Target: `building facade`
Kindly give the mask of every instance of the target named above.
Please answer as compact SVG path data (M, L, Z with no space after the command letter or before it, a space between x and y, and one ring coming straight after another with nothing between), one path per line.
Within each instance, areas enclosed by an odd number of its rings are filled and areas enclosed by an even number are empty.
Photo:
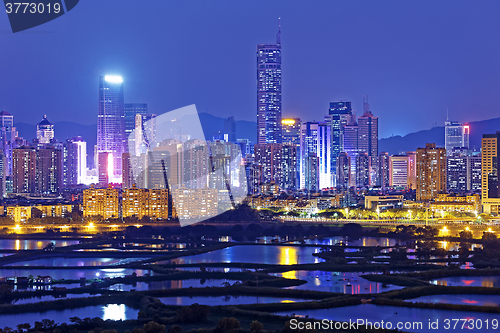
M107 153L111 156L110 160L112 163L103 170L104 166L98 165L98 173L109 172L110 182L121 182L122 172L122 155L125 151L125 146L126 140L125 135L124 104L123 79L118 76L101 76L99 79L99 103L97 133L97 153Z
M429 201L434 199L441 193L446 192L446 150L443 148L437 148L435 144L431 143L432 144L426 144L426 148L418 148L416 154L417 177L416 188L416 201Z
M281 32L279 28L276 40L276 44L258 44L257 47L257 133L257 144L276 143L282 143L281 121L282 115L282 87L281 48Z

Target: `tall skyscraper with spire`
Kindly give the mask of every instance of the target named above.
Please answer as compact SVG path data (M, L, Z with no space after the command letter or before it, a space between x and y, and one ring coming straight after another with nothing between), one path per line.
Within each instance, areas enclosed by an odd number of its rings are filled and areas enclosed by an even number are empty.
M281 26L280 24L276 40L276 44L257 44L257 109L257 140L258 144L275 143L282 143L281 125L282 111L281 107L282 85L281 58Z
M125 138L124 105L123 79L119 76L101 76L99 79L99 106L97 136L97 155L106 154L106 163L102 165L98 165L98 172L107 174L109 181L116 179L121 181L122 175L122 155L125 151Z

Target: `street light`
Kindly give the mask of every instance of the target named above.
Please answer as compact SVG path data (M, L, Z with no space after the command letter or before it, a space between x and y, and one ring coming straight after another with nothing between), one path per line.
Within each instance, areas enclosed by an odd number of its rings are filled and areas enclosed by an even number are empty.
M349 209L347 208L345 208L346 220L349 216Z

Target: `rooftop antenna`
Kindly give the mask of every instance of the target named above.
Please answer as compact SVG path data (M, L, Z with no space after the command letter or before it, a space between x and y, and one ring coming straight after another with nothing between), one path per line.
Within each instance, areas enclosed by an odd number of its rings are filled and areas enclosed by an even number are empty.
M446 117L447 121L446 119L447 123L449 120L449 111L447 107L447 119Z
M279 30L277 34L276 40L276 44L279 44L280 46L281 42L281 19L279 16Z

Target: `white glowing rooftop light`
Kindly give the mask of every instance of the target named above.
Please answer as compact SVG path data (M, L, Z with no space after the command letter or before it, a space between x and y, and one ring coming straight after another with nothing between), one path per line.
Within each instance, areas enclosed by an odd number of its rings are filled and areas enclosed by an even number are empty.
M105 76L105 80L106 82L115 83L122 83L123 81L122 77L120 76L115 76L107 75Z

